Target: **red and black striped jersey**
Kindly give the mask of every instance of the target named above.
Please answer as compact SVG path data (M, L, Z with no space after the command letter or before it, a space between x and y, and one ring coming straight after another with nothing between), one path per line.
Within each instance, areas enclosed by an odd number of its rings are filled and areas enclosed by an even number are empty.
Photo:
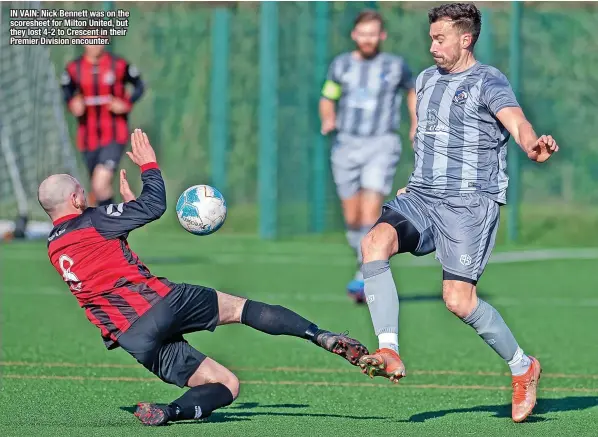
M80 151L91 151L114 143L127 144L129 134L127 113L123 114L116 114L110 111L109 107L112 96L125 100L130 106L143 95L144 85L139 72L135 66L130 64L125 60L109 52L104 52L95 64L83 56L68 63L62 75L61 82L65 101L68 105L76 94L81 94L84 100L86 111L79 119L79 124L77 134L77 145ZM126 89L126 83L131 83L134 87L132 94L128 95Z
M91 322L100 329L106 345L110 349L118 346L116 342L120 334L124 332L142 315L171 291L173 284L166 279L154 276L130 248L127 239L129 232L161 217L166 209L166 198L164 182L157 164L151 163L142 167L143 190L138 199L129 202L87 209L81 214L65 216L56 220L48 239L48 254L51 262L66 283Z

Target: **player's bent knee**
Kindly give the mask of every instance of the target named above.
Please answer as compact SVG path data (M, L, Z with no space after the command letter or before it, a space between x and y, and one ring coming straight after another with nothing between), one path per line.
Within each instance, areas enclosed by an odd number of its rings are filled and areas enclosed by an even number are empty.
M388 259L393 255L398 252L398 238L395 229L390 225L386 223L379 223L370 230L362 240L361 247L364 262L368 262L376 260L384 260Z
M475 285L471 284L472 283L456 280L445 280L443 283L443 299L448 310L460 318L465 318L473 311L476 301L476 292Z
M227 376L226 380L221 382L224 385L230 390L232 395L234 401L239 396L240 388L240 382L236 375L234 375L231 371L229 376Z
M202 363L195 372L189 379L187 383L187 387L193 387L210 383L221 383L229 389L234 399L238 398L240 387L240 382L236 375L227 368L208 357Z
M235 323L240 323L243 309L247 299L218 291L216 291L218 302L219 320L218 324L221 325Z

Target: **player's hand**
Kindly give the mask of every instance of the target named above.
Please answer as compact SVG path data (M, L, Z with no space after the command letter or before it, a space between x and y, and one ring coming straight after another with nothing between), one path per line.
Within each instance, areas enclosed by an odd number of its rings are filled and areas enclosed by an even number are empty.
M402 187L404 188L400 188L397 192L396 195L399 196L406 193L406 187Z
M123 99L117 97L113 97L110 103L110 104L109 108L112 113L117 114L124 114L129 112L131 107L129 103Z
M71 113L76 117L80 117L84 114L86 109L84 100L82 95L81 94L77 94L69 101L68 106Z
M553 153L558 152L559 147L553 137L549 135L543 135L539 137L534 146L528 153L528 158L539 163L545 162L551 157Z
M411 142L413 143L413 141L414 141L417 129L417 125L414 123L413 122L410 128L409 135L409 137Z
M148 163L157 162L155 153L150 143L146 134L139 129L135 129L131 136L132 152L126 152L132 161L140 167Z
M136 196L135 195L130 188L129 184L126 178L126 170L121 169L120 174L120 193L124 202L128 202L136 200Z
M331 132L336 128L336 121L334 117L329 118L325 119L322 121L321 130L321 134L323 135L327 135Z

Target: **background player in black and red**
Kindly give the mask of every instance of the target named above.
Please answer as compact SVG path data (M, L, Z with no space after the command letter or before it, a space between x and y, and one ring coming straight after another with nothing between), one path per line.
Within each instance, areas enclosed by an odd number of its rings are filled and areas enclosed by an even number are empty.
M239 381L231 371L190 346L182 336L186 333L205 330L214 331L218 325L241 323L271 335L288 335L306 339L356 365L359 358L369 352L359 342L344 335L321 330L313 323L284 307L271 305L223 293L210 288L181 283L177 284L153 275L130 248L127 239L128 233L161 217L166 209L165 185L152 148L145 134L137 129L131 137L132 152L126 152L142 170L143 191L137 200L128 185L125 172L121 170L121 194L126 202L87 209L84 190L76 179L65 174L52 175L41 183L38 193L39 202L55 224L48 240L48 252L51 262L85 311L89 320L99 328L106 345L110 349L120 346L163 381L191 389L170 404L140 403L135 414L145 425L159 425L175 420L197 419L209 416L213 410L230 404L239 394Z
M61 79L64 98L71 113L78 118L77 145L83 156L90 175L92 193L98 205L107 205L112 203L113 190L112 185L115 169L117 168L129 136L127 117L134 103L140 99L144 91L144 84L136 67L120 57L105 50L104 45L85 45L83 55L68 63ZM126 86L129 82L134 88L130 96L127 92Z

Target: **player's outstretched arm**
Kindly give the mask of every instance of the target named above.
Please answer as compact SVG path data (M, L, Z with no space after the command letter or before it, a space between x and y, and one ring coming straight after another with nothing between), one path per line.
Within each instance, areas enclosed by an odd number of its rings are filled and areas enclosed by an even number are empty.
M166 210L166 193L164 181L157 163L155 154L146 134L137 128L131 136L132 151L126 153L140 167L143 188L139 197L135 200L133 193L129 191L129 201L126 200L128 196L124 196L125 203L96 208L91 215L95 228L106 238L117 238L160 218ZM121 174L121 193L123 186L123 178L127 174Z
M553 154L559 150L558 143L549 135L543 135L539 137L535 132L531 124L526 118L520 107L505 107L499 111L496 115L499 120L505 127L513 137L517 143L528 156L529 159L541 163L549 159Z

